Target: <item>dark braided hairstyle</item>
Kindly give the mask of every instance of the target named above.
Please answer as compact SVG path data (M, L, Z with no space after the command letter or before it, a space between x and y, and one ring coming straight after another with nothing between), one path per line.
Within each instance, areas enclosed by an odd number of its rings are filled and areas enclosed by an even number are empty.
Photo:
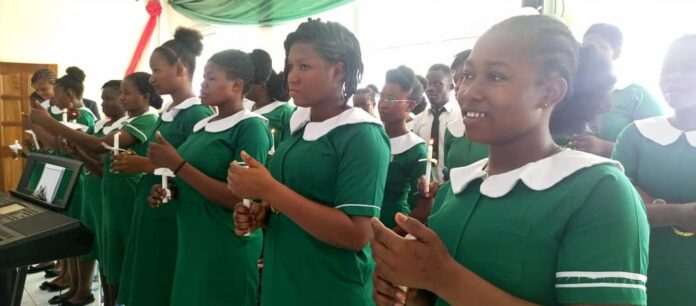
M330 64L343 63L345 67L345 78L343 81L343 94L344 104L354 94L361 79L364 68L361 56L361 51L359 42L355 35L342 25L335 22L323 22L319 19L310 19L303 23L293 32L288 35L284 43L286 59L285 62L287 68L288 62L287 58L291 47L294 43L307 43L312 45L320 56Z
M585 132L608 107L611 101L611 93L616 79L613 74L610 59L601 53L599 49L592 45L581 47L567 26L560 21L549 16L537 15L512 17L492 27L489 32L499 31L517 38L523 41L527 52L538 62L541 80L555 76L559 76L566 80L568 86L566 94L562 101L556 106L551 117L550 124L551 133L555 136L567 136Z
M178 60L188 69L189 77L192 77L195 70L195 58L201 54L203 47L202 40L203 36L199 31L192 29L182 27L178 27L174 35L174 39L167 41L157 48L152 52L159 52L167 61L171 65L175 64Z
M84 92L84 85L83 83L86 77L85 73L79 68L74 66L66 68L66 74L60 78L56 80L55 86L61 88L65 90L73 93L78 99L82 99L82 96Z
M149 81L151 74L144 72L134 72L124 78L124 82L126 80L132 82L135 86L140 94L147 94L149 98L149 105L156 109L160 109L162 105L163 101L161 97L158 93L154 87Z
M215 53L208 61L220 66L225 72L228 80L239 79L243 81L243 94L246 95L250 90L252 85L261 84L268 79L272 69L270 65L263 64L264 59L267 55L270 62L270 57L265 51L257 49L252 51L252 53L246 53L242 51L234 49L230 49ZM257 67L257 62L260 66Z
M47 68L41 68L34 72L34 73L31 78L31 83L32 85L37 83L43 80L48 80L50 84L55 84L56 80L56 76L54 72Z

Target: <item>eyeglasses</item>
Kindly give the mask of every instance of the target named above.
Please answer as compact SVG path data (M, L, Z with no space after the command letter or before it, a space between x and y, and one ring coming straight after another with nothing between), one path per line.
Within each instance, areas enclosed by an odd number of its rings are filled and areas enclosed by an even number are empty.
M379 93L375 93L374 96L375 101L382 102L388 102L391 104L398 102L413 102L413 100L407 99L398 99L395 97L391 95L384 95Z

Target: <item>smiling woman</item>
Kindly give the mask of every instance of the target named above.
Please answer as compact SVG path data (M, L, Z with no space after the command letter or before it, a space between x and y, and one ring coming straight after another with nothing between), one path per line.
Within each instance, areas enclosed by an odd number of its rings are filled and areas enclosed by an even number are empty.
M392 305L405 302L400 286L425 289L434 292L439 298L435 305L607 305L611 304L644 305L646 301L648 226L644 206L617 162L580 152L560 149L552 140L551 133L581 129L595 117L600 105L608 102L613 79L607 58L591 48L581 48L565 24L549 16L520 16L508 19L494 26L479 39L467 61L459 94L468 135L472 140L490 145L490 157L467 166L450 170L451 181L443 185L436 197L428 224L430 229L410 218L398 215L397 224L417 239L400 238L377 222L372 223L375 235L372 245L377 266L375 274L375 297L379 305ZM595 244L598 239L612 239L601 245Z

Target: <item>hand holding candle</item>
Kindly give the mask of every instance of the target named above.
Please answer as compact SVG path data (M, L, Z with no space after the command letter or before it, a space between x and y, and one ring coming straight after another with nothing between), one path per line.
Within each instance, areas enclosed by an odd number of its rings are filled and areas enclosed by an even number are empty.
M163 189L164 189L166 193L166 198L162 199L162 203L167 203L172 197L172 195L171 191L168 186L168 181L169 177L175 177L174 173L168 168L156 168L153 174L161 176L161 185Z
M120 138L121 132L117 132L114 134L113 141L113 146L109 146L106 142L102 142L102 146L108 150L110 150L115 156L120 154L120 152L125 151L127 150L125 150L120 148Z
M118 155L119 154L120 146L120 138L121 132L119 131L114 134L113 143L113 153L114 155Z
M243 206L247 208L251 208L251 201L252 200L244 198L246 199L243 199ZM245 168L249 168L249 166L247 166L245 162L241 161L243 162L238 162L238 165ZM250 236L250 232L248 232L243 236Z
M15 143L10 145L9 146L9 147L14 155L17 156L19 156L19 154L22 149L22 147L20 143L19 144L19 140L15 140Z

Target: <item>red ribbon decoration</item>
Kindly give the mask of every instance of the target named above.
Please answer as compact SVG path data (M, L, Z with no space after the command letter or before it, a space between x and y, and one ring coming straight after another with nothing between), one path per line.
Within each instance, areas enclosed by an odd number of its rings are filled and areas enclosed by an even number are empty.
M158 17L160 16L162 11L162 7L158 0L150 0L146 6L146 9L150 17L141 36L132 58L128 67L126 71L126 76L134 72L138 64L147 45L151 38L155 28L157 24Z

